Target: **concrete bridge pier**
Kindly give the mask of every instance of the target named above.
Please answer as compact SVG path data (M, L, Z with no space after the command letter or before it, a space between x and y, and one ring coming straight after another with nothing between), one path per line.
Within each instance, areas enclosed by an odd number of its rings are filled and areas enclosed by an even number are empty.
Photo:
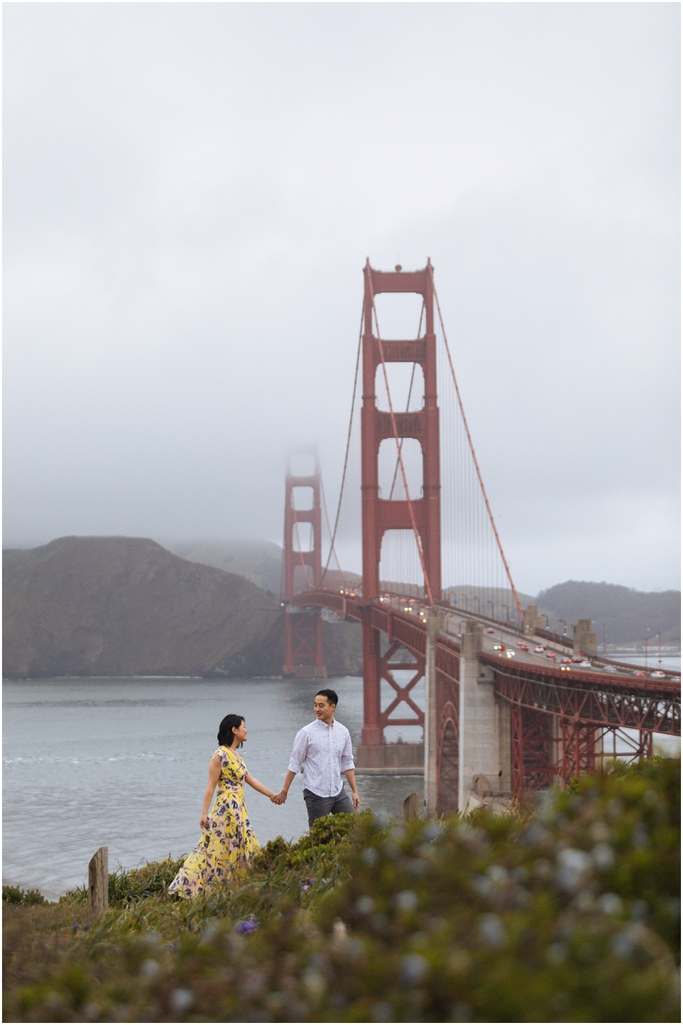
M425 671L424 762L424 799L425 813L428 818L436 815L438 794L438 725L437 688L435 658L436 654L435 645L437 634L446 627L446 614L443 608L431 605L427 618L426 629Z
M483 644L483 628L474 621L468 620L461 640L459 730L459 782L458 809L464 811L479 803L490 803L491 798L511 796L511 728L509 708L506 702L495 699L493 671L478 660Z

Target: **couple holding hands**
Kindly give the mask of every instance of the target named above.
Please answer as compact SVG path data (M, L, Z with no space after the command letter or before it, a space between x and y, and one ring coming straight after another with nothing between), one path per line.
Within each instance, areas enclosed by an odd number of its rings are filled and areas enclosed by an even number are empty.
M218 747L211 760L200 822L203 837L187 858L169 887L169 892L188 899L203 892L214 883L228 881L245 868L260 846L248 818L244 794L244 782L279 806L284 804L296 773L302 770L309 826L317 819L326 815L356 810L360 804L355 775L350 732L334 718L339 696L331 688L317 691L314 703L315 719L297 733L282 791L276 794L253 777L237 750L248 739L244 717L230 714L219 723ZM352 791L352 800L343 789L342 774L346 776ZM216 790L216 801L209 811Z

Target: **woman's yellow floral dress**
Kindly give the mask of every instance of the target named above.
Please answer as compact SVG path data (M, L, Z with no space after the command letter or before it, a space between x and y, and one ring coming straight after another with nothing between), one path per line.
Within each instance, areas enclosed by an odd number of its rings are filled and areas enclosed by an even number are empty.
M203 834L201 840L187 858L169 887L169 891L185 898L190 898L202 893L215 882L230 881L244 870L260 846L248 818L244 794L244 782L248 771L245 762L234 750L223 746L213 753L221 760L221 770L214 805L208 817L210 827Z

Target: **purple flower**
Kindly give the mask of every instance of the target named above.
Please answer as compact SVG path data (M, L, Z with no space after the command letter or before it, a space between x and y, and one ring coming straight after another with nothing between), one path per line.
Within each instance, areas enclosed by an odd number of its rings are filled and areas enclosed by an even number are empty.
M247 934L252 932L259 928L260 924L255 918L254 914L250 914L247 919L239 922L235 927L235 932L242 934Z

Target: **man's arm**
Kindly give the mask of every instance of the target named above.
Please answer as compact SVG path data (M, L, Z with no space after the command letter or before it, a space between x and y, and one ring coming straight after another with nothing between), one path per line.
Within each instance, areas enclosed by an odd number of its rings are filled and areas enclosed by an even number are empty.
M298 770L303 763L306 757L308 742L308 738L304 728L297 733L294 741L292 753L289 764L288 770L282 790L271 799L274 803L280 805L285 803L289 789L295 777Z
M350 784L352 790L354 811L360 806L360 799L357 788L352 750L351 738L348 730L345 730L345 741L341 757L341 770Z
M353 804L354 810L358 809L360 805L360 799L357 788L354 769L349 769L344 772L344 774L350 785L352 790Z
M280 805L284 804L287 798L289 789L295 777L296 773L288 770L282 790L271 799L275 804Z

